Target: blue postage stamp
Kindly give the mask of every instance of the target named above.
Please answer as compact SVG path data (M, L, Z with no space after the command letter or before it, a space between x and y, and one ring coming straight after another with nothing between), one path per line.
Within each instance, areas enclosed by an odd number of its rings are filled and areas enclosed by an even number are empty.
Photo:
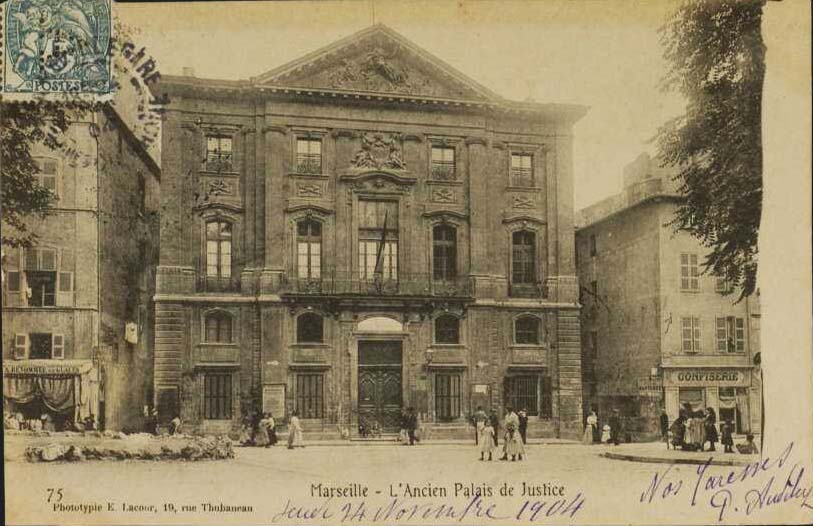
M111 0L8 0L5 4L3 41L4 47L2 88L5 94L33 94L64 93L106 95L112 91L112 76L110 54L112 20L111 9Z

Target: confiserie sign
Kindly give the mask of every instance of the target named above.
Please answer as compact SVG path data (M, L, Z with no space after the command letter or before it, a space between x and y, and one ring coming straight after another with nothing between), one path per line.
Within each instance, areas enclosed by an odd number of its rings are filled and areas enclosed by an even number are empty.
M729 369L707 370L691 370L672 371L671 378L673 382L682 385L741 385L745 382L746 378L745 374L741 371Z

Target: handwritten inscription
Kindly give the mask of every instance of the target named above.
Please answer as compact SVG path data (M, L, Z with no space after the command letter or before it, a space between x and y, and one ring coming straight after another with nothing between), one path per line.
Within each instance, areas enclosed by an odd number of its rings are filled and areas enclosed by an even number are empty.
M769 507L781 505L796 505L813 510L813 482L798 462L791 464L790 460L794 445L792 441L779 455L773 458L767 456L741 467L718 469L711 468L713 458L698 466L691 478L682 478L676 472L674 464L654 474L649 484L640 495L639 502L649 504L676 499L685 499L690 506L707 506L716 513L718 521L725 521L732 513L750 516Z

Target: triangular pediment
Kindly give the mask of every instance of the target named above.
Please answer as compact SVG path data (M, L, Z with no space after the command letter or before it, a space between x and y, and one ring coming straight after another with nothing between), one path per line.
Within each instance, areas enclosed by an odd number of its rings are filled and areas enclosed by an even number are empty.
M433 98L494 101L501 99L497 95L389 28L378 24L253 79L257 86L267 86L391 94Z

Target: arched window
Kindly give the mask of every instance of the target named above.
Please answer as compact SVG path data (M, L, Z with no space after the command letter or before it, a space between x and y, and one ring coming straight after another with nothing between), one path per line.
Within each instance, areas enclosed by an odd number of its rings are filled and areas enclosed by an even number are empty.
M540 344L540 319L534 316L523 316L515 320L515 343L520 344Z
M439 225L433 228L433 276L435 280L446 281L454 280L457 274L457 233L455 227L448 225Z
M206 277L231 278L232 256L232 227L231 223L219 220L206 222Z
M435 343L442 344L458 344L460 341L460 320L454 316L450 315L443 315L435 319Z
M512 238L512 283L517 284L532 284L536 282L536 261L535 254L536 236L533 232L525 230L521 230L513 233Z
M207 343L232 343L233 332L232 329L232 316L223 311L213 311L206 315L204 324L205 326L204 336Z
M322 233L321 225L318 221L308 219L297 222L297 270L299 279L319 279L321 275L321 255Z
M297 318L297 343L319 343L323 342L323 317L314 313L304 313Z

